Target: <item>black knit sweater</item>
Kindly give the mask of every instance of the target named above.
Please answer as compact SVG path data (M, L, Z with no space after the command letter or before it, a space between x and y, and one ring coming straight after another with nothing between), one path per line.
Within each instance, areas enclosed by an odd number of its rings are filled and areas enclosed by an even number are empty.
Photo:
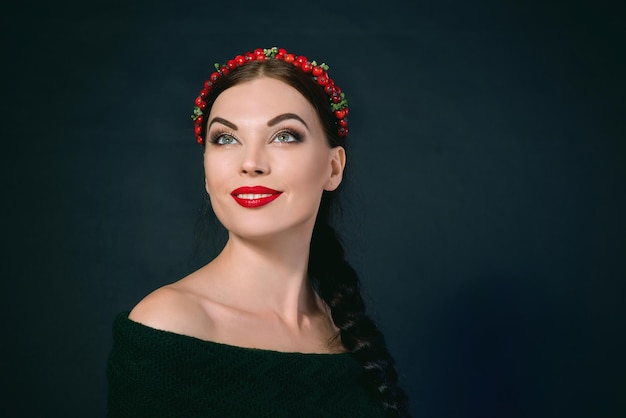
M335 354L315 354L291 353L239 347L201 340L196 338L154 329L130 320L127 311L117 316L113 325L114 344L108 363L109 394L108 405L108 418L207 417L356 417L361 418L386 416L378 402L370 398L358 381L362 373L362 367L349 353Z

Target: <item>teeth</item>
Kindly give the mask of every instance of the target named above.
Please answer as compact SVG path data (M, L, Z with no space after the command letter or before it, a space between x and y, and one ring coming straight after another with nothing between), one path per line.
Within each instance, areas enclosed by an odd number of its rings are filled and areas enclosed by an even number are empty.
M272 195L270 194L238 194L237 197L241 199L247 199L251 200L254 199L258 199L268 197Z

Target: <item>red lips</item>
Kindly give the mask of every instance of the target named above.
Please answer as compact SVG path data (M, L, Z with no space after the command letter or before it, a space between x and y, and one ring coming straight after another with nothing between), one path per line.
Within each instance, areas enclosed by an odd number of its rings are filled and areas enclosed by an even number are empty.
M238 188L231 192L231 195L237 203L246 208L254 208L263 206L271 202L280 196L283 193L263 186L246 186Z

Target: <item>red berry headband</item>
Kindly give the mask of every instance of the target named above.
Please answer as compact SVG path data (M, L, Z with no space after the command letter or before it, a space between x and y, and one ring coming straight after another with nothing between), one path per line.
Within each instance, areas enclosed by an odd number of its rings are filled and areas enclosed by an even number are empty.
M194 124L194 133L199 144L203 144L203 139L201 135L205 109L207 104L205 100L214 83L234 69L253 61L263 61L267 59L276 59L291 63L306 73L311 74L312 78L321 86L329 97L330 106L337 120L338 136L345 137L348 133L347 123L348 103L345 95L339 87L335 85L333 80L329 78L327 72L329 68L325 63L318 64L314 61L310 61L304 56L297 56L288 52L282 48L273 47L269 49L256 49L252 52L248 52L243 55L239 55L222 65L215 63L215 70L205 82L203 87L195 101L192 117Z

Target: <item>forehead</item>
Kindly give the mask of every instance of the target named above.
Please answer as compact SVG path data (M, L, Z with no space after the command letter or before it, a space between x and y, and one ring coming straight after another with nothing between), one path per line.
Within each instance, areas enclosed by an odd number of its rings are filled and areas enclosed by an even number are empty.
M267 76L240 83L229 88L220 94L215 101L210 112L210 117L231 115L231 117L250 117L254 115L265 115L270 118L278 114L288 112L295 113L303 118L313 120L318 118L312 105L299 91L282 81Z

